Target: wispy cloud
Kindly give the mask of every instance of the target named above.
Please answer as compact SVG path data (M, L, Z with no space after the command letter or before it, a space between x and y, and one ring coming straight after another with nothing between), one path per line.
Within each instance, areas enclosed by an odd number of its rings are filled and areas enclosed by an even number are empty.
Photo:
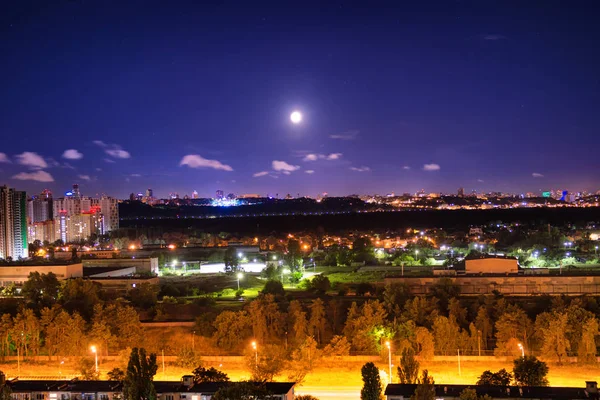
M0 163L11 163L10 159L8 157L5 153L0 153Z
M499 34L486 34L482 35L482 37L483 40L494 41L503 40L507 39L507 37L503 35Z
M312 174L316 171L312 170L305 170L304 172L308 174Z
M103 171L102 170L102 168L96 168L95 170L99 172Z
M114 158L121 159L126 159L131 158L131 154L127 151L122 149L121 145L113 144L108 144L100 140L94 140L93 143L98 146L104 149L105 153Z
M350 167L350 170L358 172L367 172L371 170L369 167L365 166L360 166L362 167Z
M78 176L81 180L90 181L91 181L91 177L88 175L78 175Z
M22 172L18 174L13 176L12 178L18 180L29 180L41 182L53 182L54 178L46 171L39 170L34 172Z
M544 175L540 173L534 172L533 174L532 172L532 177L537 178L543 178L544 176Z
M284 174L288 174L301 168L299 167L301 166L293 165L292 165L284 161L275 160L273 161L272 162L272 166L273 170L284 173Z
M477 179L477 182L482 183L484 183L484 180L482 179Z
M27 166L33 169L43 169L48 167L48 165L44 158L36 153L32 152L25 152L16 156L17 160L19 164Z
M262 171L255 173L251 176L256 177L260 177L265 176L269 174L269 171Z
M108 163L115 163L117 162L113 160L108 158L104 158L104 161Z
M329 135L330 139L339 140L352 140L356 139L359 134L359 130L351 130L337 134L333 134Z
M65 150L62 156L63 158L71 160L78 160L83 158L83 154L77 150L75 149L67 149L69 150Z
M186 165L191 168L211 168L217 170L229 171L230 172L234 170L231 166L224 164L217 160L206 159L199 155L191 154L183 157L179 165L181 166Z
M405 170L409 170L412 168L409 166L403 166L402 169Z
M136 173L128 175L131 177L137 177L135 178L140 177L143 175Z
M437 171L441 169L440 165L433 163L431 164L426 164L423 166L423 170L426 171Z
M331 153L327 155L325 154L321 154L309 153L304 156L303 161L308 162L310 162L320 160L329 160L327 161L337 160L341 158L343 154L341 153Z

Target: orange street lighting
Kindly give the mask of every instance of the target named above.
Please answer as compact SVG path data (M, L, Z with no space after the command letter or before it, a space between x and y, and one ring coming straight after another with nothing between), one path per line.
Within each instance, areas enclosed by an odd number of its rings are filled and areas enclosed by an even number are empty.
M167 247L171 250L173 250L177 247L173 244L171 244Z
M524 348L522 344L520 343L518 343L518 348L521 350L522 358L524 358Z
M389 375L389 383L393 383L392 367L391 356L391 345L389 341L385 341L387 342L385 343L388 349L388 357Z
M135 250L136 248L137 247L133 244L132 243L129 247L130 250Z
M94 353L95 357L95 371L97 374L98 370L98 359L97 350L96 346L92 345L90 348L91 352Z
M258 369L258 363L257 348L257 344L254 340L251 344L253 349L254 349L255 355L255 367L257 371Z

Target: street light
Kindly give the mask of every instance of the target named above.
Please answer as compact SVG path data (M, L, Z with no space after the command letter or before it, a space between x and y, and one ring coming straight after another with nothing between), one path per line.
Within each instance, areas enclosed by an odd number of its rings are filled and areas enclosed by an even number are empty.
M520 343L518 343L518 348L521 350L522 358L524 358L524 348L522 344Z
M286 275L290 273L290 270L288 269L282 269L281 274L281 282L283 286L284 280L284 275Z
M95 358L95 371L97 374L98 370L98 361L97 350L96 346L92 345L90 349L93 354L94 352Z
M391 354L391 345L389 341L385 341L387 342L385 343L388 349L388 357L389 375L389 383L393 383L392 369Z
M237 273L237 288L239 292L240 288L240 279L244 278L242 273Z
M254 340L251 344L253 349L254 349L255 355L255 367L257 371L258 369L258 361L257 348L257 344Z

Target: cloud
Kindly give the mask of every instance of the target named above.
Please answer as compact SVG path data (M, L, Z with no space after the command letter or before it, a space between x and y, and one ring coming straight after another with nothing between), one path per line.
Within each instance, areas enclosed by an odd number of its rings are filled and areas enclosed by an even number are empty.
M312 170L305 170L307 171L303 171L308 174L312 174L316 171Z
M486 34L482 36L483 40L495 41L508 39L507 38L507 37L503 35L499 34Z
M218 170L229 171L233 171L232 167L228 165L223 164L219 161L215 160L206 159L199 155L190 154L183 157L179 165L181 166L186 165L191 168L210 168Z
M38 171L27 173L29 172L22 172L12 177L13 179L22 180L31 180L41 182L53 182L54 178L46 171L38 170Z
M91 177L88 175L78 175L79 178L86 181L91 181Z
M437 171L441 169L441 167L437 164L433 163L431 164L426 164L423 166L423 170L426 171Z
M117 162L113 160L108 158L104 158L104 161L108 163L115 163Z
M99 172L102 171L102 170L103 169L99 168L94 169Z
M63 158L71 160L78 160L82 158L83 158L83 154L78 151L79 150L73 149L67 149L69 150L65 150L62 156Z
M16 156L18 163L22 165L28 166L33 169L40 169L47 168L48 165L44 158L36 153L32 152L25 152Z
M532 172L532 177L537 178L543 178L544 176L544 175L540 173L534 172L533 174Z
M131 177L140 177L143 175L135 173L133 174L128 175Z
M0 153L0 162L3 163L11 163L10 159L8 157L5 153Z
M358 172L367 172L371 170L369 167L365 166L360 166L362 167L350 167L350 170Z
M333 160L337 160L342 157L342 153L332 153L328 154L330 155L309 153L305 157L304 155L303 161L307 162L316 161L319 159L324 160L332 161Z
M93 143L99 147L104 148L105 153L114 158L123 159L127 159L131 157L131 154L127 151L122 149L121 145L113 144L108 144L100 140L94 140Z
M337 134L335 134L329 135L330 139L341 140L352 140L356 139L360 131L356 130L351 130Z
M477 182L482 183L484 183L484 180L482 179L477 179Z
M262 171L255 173L251 176L256 177L261 177L269 174L269 172L267 171Z
M127 159L131 157L130 153L124 150L116 148L112 148L114 149L106 149L105 151L106 153L114 158Z
M288 174L301 168L299 167L301 166L291 165L284 161L283 161L276 160L272 161L272 166L273 170Z
M412 168L409 166L403 166L402 169L405 170L409 170Z

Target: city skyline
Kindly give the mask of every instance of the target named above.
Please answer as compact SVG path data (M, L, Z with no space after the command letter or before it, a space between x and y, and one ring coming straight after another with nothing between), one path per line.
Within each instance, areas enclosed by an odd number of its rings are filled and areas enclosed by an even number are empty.
M365 10L359 3L277 6L239 4L233 9L219 5L182 5L178 9L155 1L143 9L132 3L109 8L91 3L70 2L38 9L15 3L0 19L4 34L2 45L7 61L0 69L7 82L0 97L3 113L0 128L7 140L0 149L0 183L36 194L47 188L61 195L75 182L86 195L108 194L122 199L152 187L159 198L172 192L210 197L220 188L227 193L338 195L419 191L456 193L457 189L519 193L561 189L596 192L600 187L597 171L599 84L594 35L598 30L592 15L583 8L562 9L558 3L512 7L488 4L436 2L439 13L431 14L431 4L394 6L386 1Z

